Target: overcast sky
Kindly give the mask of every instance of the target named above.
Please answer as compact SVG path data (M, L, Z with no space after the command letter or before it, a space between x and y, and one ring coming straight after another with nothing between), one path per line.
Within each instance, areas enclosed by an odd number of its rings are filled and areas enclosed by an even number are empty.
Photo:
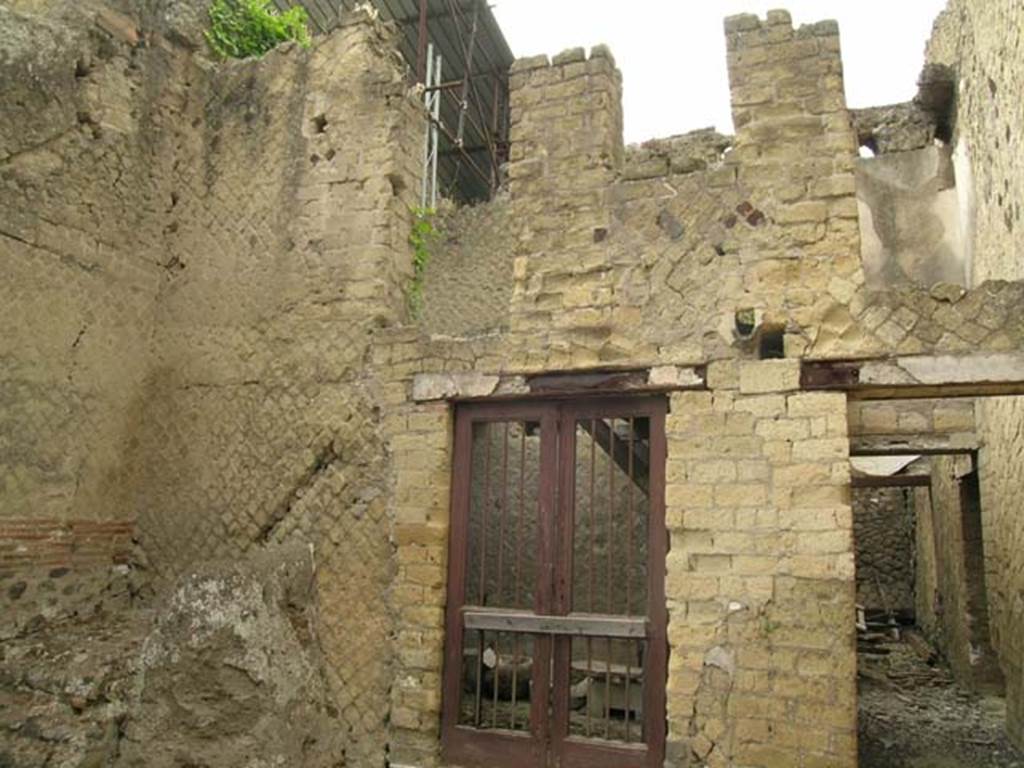
M916 91L915 85L934 18L946 4L946 0L648 0L491 0L496 16L516 57L557 52L572 47L608 43L623 75L626 143L667 136L713 125L723 132L732 132L722 22L724 16L746 12L764 15L768 9L783 7L791 12L795 25L827 19L839 20L848 104L853 107L878 105L909 100Z

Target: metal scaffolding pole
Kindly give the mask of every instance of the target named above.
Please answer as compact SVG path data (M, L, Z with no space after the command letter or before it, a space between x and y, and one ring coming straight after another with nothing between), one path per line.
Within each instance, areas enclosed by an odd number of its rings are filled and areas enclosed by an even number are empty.
M437 88L441 83L442 59L440 53L435 57L433 44L429 43L427 47L426 60L424 104L430 118L426 123L421 200L421 207L437 208L437 172L439 152L439 132L441 95L442 91Z

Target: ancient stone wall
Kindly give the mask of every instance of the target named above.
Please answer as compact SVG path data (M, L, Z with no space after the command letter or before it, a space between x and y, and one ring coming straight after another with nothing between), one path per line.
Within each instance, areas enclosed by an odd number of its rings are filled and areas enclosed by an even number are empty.
M799 354L818 338L828 308L857 294L862 282L853 177L856 141L843 100L837 28L831 22L794 30L785 13L773 13L766 22L746 15L727 22L738 134L732 147L713 136L649 147L626 158L621 144L620 77L605 49L518 61L512 70L512 156L504 211L477 210L477 223L510 214L520 230L513 242L513 282L508 333L427 339L412 328L377 337L373 358L390 404L386 420L396 476L395 524L400 566L393 593L399 625L391 755L400 766L437 764L451 411L437 400L448 397L515 393L524 374L543 370L662 366L658 380L670 390L690 382L677 366L710 361L706 393L673 395L669 430L667 511L671 542L668 570L670 663L668 687L669 765L853 765L855 757L853 602L855 597L845 396L799 393ZM788 359L758 362L763 334L783 331ZM419 373L461 375L465 386L412 387Z
M1024 460L1024 405L1019 398L998 398L979 402L981 433L985 443L978 456L986 582L992 643L999 656L1006 682L1009 731L1017 744L1024 744L1024 528L1021 524L1019 500L1022 488L1021 467Z
M430 333L464 337L507 329L513 279L512 251L517 231L507 196L501 195L488 204L457 207L442 207L436 220L437 239L430 244L430 260L426 272L421 313L421 326Z
M0 203L13 213L0 238L18 257L9 317L17 331L2 343L4 436L26 430L32 441L2 446L6 557L58 565L49 530L72 531L82 518L107 526L102 561L122 556L134 531L142 564L164 583L212 558L237 559L284 540L314 547L326 683L352 765L437 766L454 410L449 399L530 394L527 377L538 372L630 370L670 400L666 508L672 550L667 561L669 765L847 767L856 763L853 519L849 502L851 422L866 436L915 434L921 426L971 435L971 410L930 405L891 412L848 404L842 393L801 392L801 357L843 359L1020 349L1022 284L990 281L972 290L864 286L855 180L857 133L845 107L838 30L832 21L794 29L785 11L725 22L736 136L679 136L627 152L622 143L621 77L607 48L519 60L511 73L512 144L507 189L495 202L452 214L427 276L422 315L410 316L404 289L411 274L408 236L417 189L422 124L386 35L361 15L307 51L287 45L261 59L214 66L185 45L189 38L123 6L120 15L89 11L86 37L64 42L63 24L19 17L14 27L40 44L19 45L6 87L19 130L0 133ZM1012 670L1019 549L993 549L993 638ZM982 453L983 483L997 488L1016 481L1006 439ZM46 65L65 95L53 106L20 86ZM18 143L53 124L66 129L29 147ZM928 516L931 539L944 548L943 518ZM994 507L995 531L1012 519L1009 505ZM27 583L22 590L36 606L43 589ZM933 566L931 595L946 590Z
M865 400L850 400L848 414L853 452L885 449L890 453L900 447L909 455L940 447L951 449L970 450L977 446L974 399L924 399Z
M928 61L953 68L956 86L953 144L957 157L958 186L963 185L973 213L967 226L973 243L972 284L992 279L1016 280L1021 277L1019 254L1024 241L1021 216L1024 197L1024 181L1016 171L1024 160L1024 137L1020 136L1022 114L1016 86L1022 74L1021 53L1024 43L1024 25L1018 5L1011 0L952 0L946 10L938 17L927 52Z
M915 580L915 527L913 501L909 491L902 489L883 489L855 488L852 492L851 503L853 518L855 550L857 601L866 608L912 614L915 606L914 584Z
M76 565L127 557L133 536L141 546L133 556L164 582L207 560L238 557L265 544L296 539L314 546L322 609L318 621L330 687L351 765L378 765L386 749L393 624L386 600L394 569L388 510L388 457L379 434L381 411L364 367L373 333L405 316L411 264L407 239L418 181L421 119L387 33L361 13L307 51L286 45L257 60L214 65L201 56L201 27L170 36L137 8L87 8L62 23L0 10L15 32L2 103L11 110L0 147L4 217L2 243L14 271L3 282L5 323L16 330L4 338L3 434L30 438L3 446L3 564Z
M967 208L973 284L989 279L1020 280L1024 275L1020 253L1024 252L1024 222L1020 219L1024 197L1024 183L1018 170L1024 160L1024 142L1020 133L1024 121L1018 87L1024 72L1021 53L1024 42L1024 21L1018 5L1010 0L989 1L953 0L937 21L928 50L928 61L951 66L957 82L954 123L955 163L963 208ZM1024 407L1014 398L979 400L979 436L983 444L979 460L987 580L993 641L1006 677L1009 732L1018 744L1024 744L1024 581L1024 551L1017 502L1021 492L1020 464Z
M934 578L933 592L925 597L931 604L919 618L919 623L933 639L949 661L957 677L964 685L977 689L1000 690L1002 681L997 659L992 649L981 540L981 514L978 504L976 477L970 456L951 457L941 456L932 458L932 490L930 507L918 513L930 517L930 530L918 545L920 566Z
M690 754L702 765L854 765L856 758L853 632L849 617L854 597L854 572L844 396L786 392L794 385L768 371L775 362L743 363L733 388L674 396L667 430L669 439L666 502L672 548L668 558L667 595L670 615L669 732L671 764L683 764Z
M49 19L25 16L7 7L0 8L4 39L0 44L0 99L4 112L0 136L0 252L5 270L0 289L0 424L0 567L105 565L129 557L132 531L133 442L142 424L143 393L156 296L165 278L165 233L156 213L170 204L161 184L171 146L168 137L156 129L154 113L174 97L173 85L163 91L172 57L162 48L138 52L136 33L111 12L100 14L87 4L81 9L61 5Z
M380 413L374 391L362 381L372 333L405 315L404 285L410 274L408 231L417 180L418 114L407 96L403 73L388 54L392 42L363 18L354 20L307 52L285 47L260 61L227 65L195 85L200 91L184 124L202 126L199 135L182 136L171 225L177 229L169 251L181 267L160 296L148 395L151 404L142 446L139 529L144 550L160 573L177 573L207 558L236 556L263 543L299 538L315 545L322 605L321 634L333 691L348 735L350 764L376 764L385 748L392 625L385 598L394 571L387 513L386 455L379 434Z

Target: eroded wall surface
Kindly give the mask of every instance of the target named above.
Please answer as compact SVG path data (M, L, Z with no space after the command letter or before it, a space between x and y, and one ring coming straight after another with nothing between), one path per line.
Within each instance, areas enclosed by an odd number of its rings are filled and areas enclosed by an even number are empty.
M176 232L168 254L178 270L159 298L147 394L150 404L141 447L145 459L137 495L140 540L150 562L162 573L178 573L205 559L240 557L263 543L301 538L316 548L322 640L352 764L373 764L384 750L390 668L391 619L385 602L393 570L386 506L386 453L379 435L380 414L372 387L363 384L365 362L374 330L395 322L406 310L399 282L409 274L408 223L416 182L416 111L407 97L403 74L388 53L391 42L363 20L344 27L309 52L281 48L260 61L222 65L213 76L201 78L183 111L169 224Z
M1018 94L1023 71L1024 23L1019 6L1009 0L980 2L953 0L937 21L928 50L928 60L953 67L957 80L954 145L959 183L966 187L961 196L970 213L973 284L992 278L1019 279L1024 275L1024 227L1021 220L1024 188L1019 168L1024 160L1024 140L1020 134L1024 119L1024 108ZM1024 522L1017 504L1021 491L1020 459L1024 442L1024 408L1017 398L979 400L979 434L984 446L979 455L987 581L993 641L1005 673L1011 738L1024 745Z
M364 381L372 334L404 317L411 264L407 240L419 169L420 118L387 34L362 13L308 51L285 45L259 60L216 64L202 56L202 26L166 24L129 6L63 8L66 17L0 9L8 35L3 83L4 125L0 147L4 312L3 369L2 521L4 566L101 565L129 557L158 581L167 582L211 559L241 559L268 543L300 540L314 547L320 601L319 630L337 730L345 737L348 765L378 765L386 751L393 626L387 598L394 569L387 505L389 490L376 387Z
M164 253L167 238L157 213L169 204L164 183L171 146L167 136L157 129L159 109L175 99L171 58L161 49L138 54L151 65L140 68L124 31L106 15L83 19L67 5L47 19L21 16L9 7L0 8L5 37L0 49L0 99L5 109L0 134L0 251L4 273L0 285L0 448L1 566L91 564L126 558L131 548L133 447L142 424L143 394L156 297L165 278Z

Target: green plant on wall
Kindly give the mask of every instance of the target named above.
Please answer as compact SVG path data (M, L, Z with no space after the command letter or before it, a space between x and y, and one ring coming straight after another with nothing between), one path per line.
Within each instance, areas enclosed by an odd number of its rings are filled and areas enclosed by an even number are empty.
M409 242L413 248L413 277L408 289L407 295L410 311L414 318L418 318L422 314L423 304L423 292L426 269L431 257L431 249L437 240L440 234L434 223L435 209L427 207L418 207L413 209L413 221L409 237Z
M295 41L304 47L310 46L310 36L307 26L308 15L304 8L296 6L282 13L271 6L271 0L213 0L209 10L211 26L206 33L207 40L216 54L223 58L244 58L261 55L285 41Z

